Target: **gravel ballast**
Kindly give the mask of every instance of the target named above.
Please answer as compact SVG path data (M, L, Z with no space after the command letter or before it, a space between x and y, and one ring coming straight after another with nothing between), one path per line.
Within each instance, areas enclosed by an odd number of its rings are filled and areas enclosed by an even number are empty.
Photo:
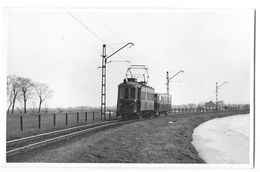
M208 120L219 117L223 117L238 114L247 113L249 112L234 112L204 113L200 114L196 113L192 114L175 115L171 115L162 118L150 119L127 124L92 134L84 135L64 141L50 145L18 155L7 157L7 162L44 162L81 163L206 163L198 155L198 153L192 144L191 145L193 129L202 123Z

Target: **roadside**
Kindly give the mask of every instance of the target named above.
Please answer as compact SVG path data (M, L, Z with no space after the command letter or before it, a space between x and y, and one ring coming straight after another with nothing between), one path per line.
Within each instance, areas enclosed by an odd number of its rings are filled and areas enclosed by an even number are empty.
M192 143L191 145L193 129L202 123L213 118L234 115L242 112L220 112L217 114L212 112L210 113L178 115L170 115L164 118L160 118L136 122L110 129L90 135L81 136L70 140L43 147L39 149L28 152L22 155L8 157L6 162L62 162L103 163L111 162L114 163L205 163L199 156Z

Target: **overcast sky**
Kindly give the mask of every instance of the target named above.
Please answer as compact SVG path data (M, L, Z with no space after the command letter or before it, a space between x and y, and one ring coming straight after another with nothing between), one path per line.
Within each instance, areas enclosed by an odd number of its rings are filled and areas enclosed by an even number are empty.
M156 92L162 93L166 92L166 71L168 70L171 76L180 70L185 72L173 78L170 84L170 92L173 104L199 103L211 100L215 101L215 83L229 82L219 89L219 99L229 103L250 103L250 72L253 54L254 22L253 10L134 10L130 9L90 10L61 9L57 10L35 9L8 9L5 14L7 23L7 74L13 74L48 84L50 88L54 90L54 96L48 102L48 107L87 106L100 106L101 72L97 67L101 65L102 43L109 44L114 50L108 48L106 53L110 54L128 42L133 42L135 46L124 49L110 60L130 60L132 64L142 64L148 66L150 76L148 85L152 86ZM107 105L116 105L117 93L117 86L123 81L127 68L131 64L114 62L107 65ZM68 11L89 28L87 30L66 12Z

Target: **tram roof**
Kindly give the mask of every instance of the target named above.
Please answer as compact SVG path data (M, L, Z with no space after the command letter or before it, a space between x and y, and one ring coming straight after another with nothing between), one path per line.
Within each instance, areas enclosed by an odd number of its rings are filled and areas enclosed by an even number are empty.
M144 87L149 88L154 90L154 88L145 84L141 82L127 81L129 82L123 82L120 84L118 85L121 86L127 86L140 87Z

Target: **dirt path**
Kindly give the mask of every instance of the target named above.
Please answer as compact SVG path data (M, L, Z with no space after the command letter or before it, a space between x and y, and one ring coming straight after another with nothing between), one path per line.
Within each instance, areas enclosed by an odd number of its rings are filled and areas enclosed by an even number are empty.
M47 146L40 149L28 152L22 155L9 157L7 158L7 162L71 162L94 163L105 163L109 162L122 163L202 163L205 162L199 157L197 152L192 143L191 145L193 129L201 123L214 118L233 115L238 113L224 112L216 114L215 113L201 114L177 115L169 115L168 117L142 121L137 122L125 125L87 136L83 136L59 143Z

